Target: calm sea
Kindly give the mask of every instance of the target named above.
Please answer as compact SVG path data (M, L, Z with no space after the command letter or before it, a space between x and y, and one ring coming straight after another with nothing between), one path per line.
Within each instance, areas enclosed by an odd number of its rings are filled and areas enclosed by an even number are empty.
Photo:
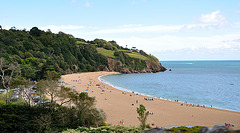
M164 99L173 100L177 100L180 102L185 102L195 104L204 105L210 107L211 105L216 108L231 110L240 112L240 61L161 61L162 65L168 69L173 70L159 73L133 74L129 74L109 75L101 77L100 76L100 80L117 88L123 90L132 92L133 91L146 95L154 97L159 97Z

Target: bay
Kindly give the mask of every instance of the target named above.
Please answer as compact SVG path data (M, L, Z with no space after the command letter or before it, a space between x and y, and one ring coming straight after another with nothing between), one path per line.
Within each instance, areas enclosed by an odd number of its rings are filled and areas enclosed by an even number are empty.
M187 102L187 103L203 105L210 107L211 105L215 108L230 110L240 112L240 61L161 61L162 65L168 69L167 71L158 73L131 74L127 74L111 75L103 76L99 78L101 81L122 90L132 92L132 91L146 95L154 97L162 98L174 101L177 100L180 102ZM173 71L169 71L170 68Z

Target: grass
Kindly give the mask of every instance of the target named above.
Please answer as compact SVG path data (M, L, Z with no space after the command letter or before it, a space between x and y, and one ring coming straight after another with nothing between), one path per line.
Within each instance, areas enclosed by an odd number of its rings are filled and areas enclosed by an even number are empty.
M150 59L140 54L135 52L130 52L132 53L125 53L128 55L133 58L135 58L143 60L150 60Z
M75 42L77 43L75 44L80 45L86 44L84 45L88 44L88 43L80 41Z
M114 51L103 49L105 48L97 48L98 53L99 53L107 57L115 59L114 52Z
M128 50L118 50L120 51L124 51L124 53L128 55L132 58L135 58L143 60L150 60L150 59L140 54L141 53L132 52ZM114 51L103 49L105 48L97 48L97 51L101 54L107 57L115 59L116 57L114 55Z
M21 94L21 93L23 90L20 92L19 99L20 100L13 102L10 103L13 104L21 104L25 103L25 102L22 97ZM5 100L6 94L0 94L0 104L4 104L7 102ZM10 99L14 91L15 90L11 90L8 92L9 98Z

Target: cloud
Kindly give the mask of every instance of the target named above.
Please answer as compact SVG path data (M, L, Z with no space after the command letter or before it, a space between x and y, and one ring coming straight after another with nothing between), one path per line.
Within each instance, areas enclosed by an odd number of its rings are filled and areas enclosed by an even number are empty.
M183 25L156 25L146 26L139 24L129 24L121 26L114 28L98 30L86 33L87 35L106 34L110 34L129 33L170 33L177 32L190 31L194 31L215 30L220 29L226 27L231 27L231 24L227 23L208 24L201 24Z
M214 30L223 28L227 27L231 27L232 25L231 23L227 22L223 22L221 23L216 23L212 24L214 23L208 24L194 24L186 25L182 26L181 30L184 31L189 30L193 30L197 31L202 30Z
M240 10L237 10L234 12L239 13L240 13Z
M132 1L132 5L136 5L137 4L136 1Z
M201 37L197 36L192 36L183 37L185 36L168 35L164 35L156 37L147 38L140 37L120 38L111 38L118 42L119 45L123 46L127 45L130 47L136 46L139 49L143 49L149 53L156 52L173 51L186 50L186 49L195 51L203 49L207 50L228 49L232 50L233 51L240 50L240 46L239 42L240 38L240 33L235 33L237 34L229 34L214 36Z
M120 26L121 27L139 27L143 25L140 24L128 24Z
M224 21L225 21L225 17L222 15L221 15L219 10L214 12L213 12L209 14L202 14L199 20L201 21L199 22L208 23L220 23Z
M86 33L89 34L109 34L126 33L143 32L172 32L181 30L181 26L172 26L156 25L150 26L134 25L124 25L116 28L100 30Z
M91 5L88 1L85 3L85 7L90 7Z
M71 3L76 3L76 0L72 0Z
M84 26L70 25L59 25L61 26L54 25L50 25L48 26L40 27L40 29L45 30L49 29L53 31L57 31L58 33L58 31L71 30L77 30L85 28L84 27Z

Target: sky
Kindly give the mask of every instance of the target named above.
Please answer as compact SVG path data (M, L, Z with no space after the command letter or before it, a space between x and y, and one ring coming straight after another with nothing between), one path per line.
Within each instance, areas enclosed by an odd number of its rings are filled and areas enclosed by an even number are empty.
M93 40L97 38L109 41L114 40L121 46L130 48L135 47L143 50L150 54L155 55L160 61L163 60L240 60L240 0L150 0L0 0L1 5L0 12L0 25L5 29L9 29L14 26L18 29L25 29L29 30L36 25L39 29L47 31L49 29L56 34L60 31L70 34L78 38L82 38L86 40Z

